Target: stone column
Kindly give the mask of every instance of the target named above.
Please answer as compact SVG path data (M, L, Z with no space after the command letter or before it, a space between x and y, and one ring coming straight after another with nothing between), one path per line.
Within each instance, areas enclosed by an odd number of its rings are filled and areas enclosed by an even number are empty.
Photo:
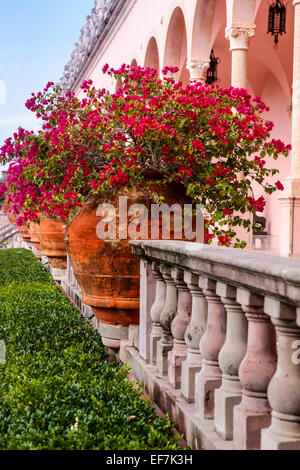
M242 306L248 320L248 341L246 354L239 368L239 376L241 384L243 388L242 400L240 404L234 408L234 422L233 437L236 448L247 450L255 450L260 449L261 435L261 429L269 426L271 421L271 409L267 397L267 389L271 379L275 372L277 359L275 330L268 317L264 312L264 298L243 289L238 289L237 294L237 300Z
M160 339L162 335L162 328L160 322L160 316L165 305L166 297L166 286L160 271L160 264L156 262L152 262L152 269L154 277L156 281L156 291L155 300L151 308L150 313L151 318L152 322L152 326L150 338L150 362L152 365L156 365L157 348L157 344Z
M246 317L241 307L236 301L236 288L222 283L218 281L216 292L221 298L223 304L227 312L227 317L226 340L219 354L219 363L222 374L222 384L220 389L215 390L215 415L214 422L217 432L221 435L224 440L233 440L233 408L241 402L242 396L242 389L238 375L239 366L246 353L247 347L247 332L248 326Z
M280 253L285 256L289 256L300 257L300 225L298 221L300 220L300 127L300 0L293 0L294 8L294 48L293 71L293 86L292 109L292 144L291 167L291 173L284 183L285 190L279 198L280 206L280 220L281 224L280 237Z
M274 299L267 297L265 300L265 311L271 316L272 322L275 326L278 339L278 360L276 373L271 380L268 390L268 396L269 402L272 408L272 418L270 428L262 430L262 450L300 450L300 328L296 321L296 308L290 305L283 304Z
M191 307L192 301L190 292L183 278L184 272L183 270L176 268L172 268L171 272L178 294L177 313L171 324L171 330L173 338L173 348L168 354L168 378L171 385L177 389L181 387L181 364L186 359L187 353L187 346L185 342L185 332L191 318Z
M189 402L194 402L195 396L195 377L196 373L200 372L201 368L202 359L199 347L200 341L205 331L207 320L207 302L203 291L199 286L199 279L198 275L185 271L184 276L184 280L187 284L192 296L192 307L191 320L185 332L185 340L187 347L187 359L182 363L181 384L181 392L183 397Z
M230 50L232 54L231 63L231 86L238 88L247 88L248 75L247 74L248 53L250 38L254 36L255 32L255 24L251 27L235 27L231 26L226 28L225 32L225 36L230 42ZM235 227L236 234L237 232L236 238L247 241L247 248L252 248L252 229L249 233L244 227ZM245 218L252 217L252 214L247 213ZM239 179L244 178L241 173ZM240 212L239 216L243 218L243 216Z
M162 265L161 272L164 280L166 284L166 302L160 317L160 322L162 329L162 336L157 345L157 356L156 363L158 371L162 376L167 374L168 370L168 352L172 349L173 345L173 339L170 327L171 327L171 323L175 316L177 312L177 290L175 284L171 275L171 268L166 265Z
M209 59L205 59L207 60L192 60L188 62L187 63L187 69L189 70L190 74L190 80L196 80L201 82L204 83L206 82L206 77L207 71L209 67Z
M221 384L221 371L219 367L218 358L219 353L225 341L226 331L226 312L220 298L216 293L216 281L206 278L200 278L199 285L202 288L208 303L208 313L206 330L200 342L200 350L202 357L202 368L200 372L196 374L195 385L195 403L202 418L210 419L214 419L214 393L215 389L219 388Z
M254 25L251 27L230 27L226 28L225 33L226 38L230 40L230 50L232 54L231 85L238 88L247 88L247 72L248 50L249 46L250 38L254 36L255 32L255 27Z

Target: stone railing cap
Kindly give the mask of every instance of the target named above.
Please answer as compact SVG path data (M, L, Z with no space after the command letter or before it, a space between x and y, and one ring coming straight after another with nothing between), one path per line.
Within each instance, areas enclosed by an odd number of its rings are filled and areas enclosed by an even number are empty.
M163 240L157 241L151 241L136 240L129 242L133 245L160 250L165 250L172 253L176 253L206 260L251 270L263 274L281 277L287 280L300 282L300 260L284 257L274 254L260 253L256 251L241 249L214 246L192 242L176 241Z
M259 291L280 297L290 297L290 301L300 302L300 260L283 257L275 254L260 253L256 251L214 246L191 242L177 241L148 241L139 240L130 242L135 253L139 256L142 250L145 257L153 257L162 261L180 265L189 270L207 275L221 281L243 286ZM289 285L293 286L292 296L290 294Z

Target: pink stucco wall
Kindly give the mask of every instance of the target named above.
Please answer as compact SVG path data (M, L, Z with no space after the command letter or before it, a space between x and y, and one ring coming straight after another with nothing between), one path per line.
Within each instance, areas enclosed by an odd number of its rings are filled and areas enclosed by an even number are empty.
M287 7L287 35L280 37L278 49L274 49L273 38L266 34L267 28L268 2L260 0L240 0L236 2L231 0L161 0L138 0L128 3L132 8L124 8L116 23L103 43L99 45L98 51L82 79L91 78L97 87L106 87L112 91L116 90L116 83L110 77L102 75L101 68L106 62L113 67L136 60L138 65L148 65L161 68L165 65L176 65L180 67L178 77L186 84L190 77L186 64L191 60L208 59L211 48L214 48L215 55L221 59L218 71L221 86L229 86L231 81L231 53L229 49L229 42L225 37L225 27L229 25L248 26L256 25L255 37L251 39L248 55L248 89L252 94L261 96L271 109L266 118L275 122L274 137L283 139L287 143L291 143L291 122L293 47L293 33L294 11L291 2ZM267 226L270 236L268 240L268 249L277 250L279 246L280 223L278 193L267 198L267 204L264 214L267 219ZM275 178L283 181L290 173L290 158L270 162L270 166L279 168L280 174ZM254 187L255 197L259 196L259 189ZM80 97L80 88L76 91ZM239 2L239 9L235 8Z

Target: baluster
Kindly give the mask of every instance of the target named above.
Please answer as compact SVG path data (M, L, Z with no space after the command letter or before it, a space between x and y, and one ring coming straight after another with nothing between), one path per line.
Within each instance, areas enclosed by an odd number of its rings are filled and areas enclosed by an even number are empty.
M152 268L153 274L156 281L156 291L155 300L152 306L150 313L151 318L152 322L152 326L150 338L150 362L152 365L156 365L157 349L157 344L160 339L162 335L162 328L160 322L160 316L165 305L166 299L166 285L161 274L160 269L161 265L156 262L152 262Z
M167 374L168 370L168 352L172 349L173 345L173 339L170 327L172 321L176 314L177 310L177 290L175 284L171 275L171 269L168 265L163 264L161 268L161 272L164 280L166 284L166 302L160 317L160 322L162 329L162 336L157 345L157 358L156 363L159 374L163 376Z
M72 283L72 268L70 258L68 254L67 257L67 284L69 287Z
M278 359L276 372L271 381L268 388L268 397L272 410L271 427L262 431L262 450L300 450L300 330L299 326L296 322L296 309L294 306L283 304L272 298L266 297L265 302L265 310L271 317L272 322L275 326L278 339Z
M177 268L172 268L171 273L178 292L178 296L177 313L171 324L171 330L173 338L173 348L168 354L168 378L171 385L175 388L180 388L181 382L181 364L186 359L187 353L187 346L184 339L185 332L191 318L191 307L192 301L190 292L183 278L184 271Z
M155 280L153 275L151 263L144 259L140 259L140 300L139 323L139 331L138 335L139 341L139 351L140 355L144 360L149 361L150 357L150 340L151 324L150 311L152 306L154 302L155 290Z
M276 350L276 338L274 328L270 321L269 317L265 315L263 307L264 303L264 298L243 289L237 289L237 300L242 306L248 320L248 337L247 352L239 368L239 376L241 384L243 388L242 395L242 400L240 404L234 408L234 424L233 435L235 446L239 449L255 450L260 448L261 434L261 429L269 426L271 419L271 411L267 396L267 388L276 368L277 355Z
M200 372L196 374L195 387L195 402L201 417L208 419L214 419L214 393L215 389L219 388L221 384L221 371L219 367L218 358L219 352L225 341L226 327L226 312L219 297L216 293L216 281L206 278L199 278L199 284L206 297L208 304L208 313L206 330L200 342L200 351L202 355L202 368Z
M246 353L247 347L247 330L248 326L246 317L241 307L236 301L236 288L217 281L217 286L216 293L220 296L227 313L226 340L219 354L219 365L222 372L222 384L220 389L215 390L215 415L214 422L217 432L221 435L224 440L233 440L233 408L240 403L242 396L242 389L238 375L239 366Z
M195 398L195 377L196 373L200 372L201 368L202 359L199 347L200 341L205 331L207 319L207 302L203 291L199 286L199 276L186 271L184 273L184 280L188 286L189 289L192 296L192 309L191 320L185 332L185 340L187 347L187 359L182 363L181 384L181 392L183 397L189 402L194 402Z

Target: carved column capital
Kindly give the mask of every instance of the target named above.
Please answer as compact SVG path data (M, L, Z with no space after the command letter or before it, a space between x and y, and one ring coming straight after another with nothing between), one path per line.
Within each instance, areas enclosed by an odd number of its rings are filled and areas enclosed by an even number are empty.
M203 82L206 80L206 76L207 70L209 67L209 59L205 59L201 60L192 60L188 61L186 65L190 73L191 79L192 80L199 80Z
M251 36L252 38L255 34L255 30L256 26L254 25L251 27L238 27L230 26L225 29L225 35L226 39L230 40L230 51L237 50L248 50Z
M207 70L209 66L209 59L206 59L202 60L191 60L187 62L187 68L188 68L190 72L205 73Z

